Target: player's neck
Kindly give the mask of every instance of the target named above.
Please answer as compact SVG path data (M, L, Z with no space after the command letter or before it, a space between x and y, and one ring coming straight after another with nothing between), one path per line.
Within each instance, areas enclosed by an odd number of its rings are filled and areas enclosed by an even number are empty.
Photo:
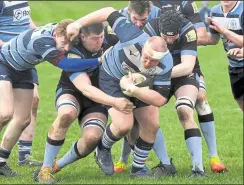
M234 3L233 5L227 6L222 6L223 13L228 13L235 7L238 2Z

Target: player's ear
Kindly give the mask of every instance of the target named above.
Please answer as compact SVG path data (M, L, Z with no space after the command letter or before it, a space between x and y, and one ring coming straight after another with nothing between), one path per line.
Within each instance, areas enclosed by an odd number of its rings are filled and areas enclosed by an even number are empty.
M54 30L53 37L56 38L57 36L57 35L55 31Z

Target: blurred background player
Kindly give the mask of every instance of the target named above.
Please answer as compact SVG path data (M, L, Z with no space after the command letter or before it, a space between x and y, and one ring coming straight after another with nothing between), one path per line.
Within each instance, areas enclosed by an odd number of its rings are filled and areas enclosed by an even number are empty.
M31 11L27 1L0 1L0 39L2 43L7 42L14 37L18 35L22 32L27 30L31 28L36 28L36 26L31 19L30 15ZM39 102L38 89L38 78L36 69L34 68L32 71L34 82L34 94L32 106L31 119L31 123L23 131L19 139L18 144L19 158L18 165L26 165L35 166L42 165L42 162L34 160L31 155L32 151L32 143L34 135L36 125L37 111ZM0 131L2 129L7 122L0 126Z
M208 1L202 1L202 7L199 8L199 14L202 21L202 23L203 21L205 25L208 32L209 32L209 23L206 21L207 17L211 16L210 15L211 10L211 6L210 8L209 5Z

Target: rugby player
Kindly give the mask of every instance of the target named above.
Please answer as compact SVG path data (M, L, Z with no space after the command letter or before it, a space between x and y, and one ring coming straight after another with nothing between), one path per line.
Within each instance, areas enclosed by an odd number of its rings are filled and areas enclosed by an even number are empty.
M133 117L135 116L140 125L140 133L135 145L133 162L131 172L131 177L152 177L151 171L145 166L145 162L152 147L154 142L159 125L158 108L164 105L167 101L167 96L169 92L172 64L172 60L171 55L168 51L165 41L160 37L155 37L149 38L149 35L140 30L138 27L128 21L128 20L112 7L107 7L94 12L78 20L67 27L67 33L71 40L78 34L78 28L86 25L90 23L108 21L113 30L120 40L112 49L107 52L103 58L102 66L100 67L99 84L101 89L106 93L115 97L125 97L130 99L136 107L133 113L125 114L116 110L112 107L107 106L112 122L106 129L101 142L97 148L95 157L98 164L105 174L110 175L114 173L114 167L111 155L111 146L115 143L129 132L133 125ZM133 98L126 96L121 90L120 83L120 79L130 72L142 72L146 74L154 75L153 89L144 88L140 88L134 85L132 78L125 78L122 86Z
M8 41L22 32L31 28L35 28L37 26L33 22L30 16L31 11L27 1L0 1L0 32L1 46L4 42L8 42ZM32 143L34 135L35 127L36 127L37 111L39 102L38 89L38 83L39 85L38 79L37 72L35 68L33 68L32 71L34 86L34 93L33 98L31 118L31 122L28 127L24 129L18 141L18 145L19 155L18 165L24 165L37 166L42 164L42 162L34 160L31 155L32 147ZM0 131L4 127L6 123L0 125Z
M243 1L222 1L217 5L211 8L211 16L208 20L210 23L210 32L206 38L205 44L213 45L217 44L220 38L222 39L225 51L228 53L230 49L237 48L243 48L243 38L244 28L243 18L244 20L243 11ZM244 77L244 61L243 57L239 58L241 57L231 55L227 55L229 62L229 74L232 91L234 98L238 104L242 111L244 111L243 105L244 91L244 87L243 83Z

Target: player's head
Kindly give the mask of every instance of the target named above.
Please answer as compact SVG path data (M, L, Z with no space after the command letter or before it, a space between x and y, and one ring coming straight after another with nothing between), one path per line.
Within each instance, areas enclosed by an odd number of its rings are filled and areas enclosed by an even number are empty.
M142 51L141 62L143 63L143 67L146 69L155 68L163 58L169 51L168 50L167 45L165 41L162 37L156 36L152 37L150 37L146 43L144 45Z
M72 19L66 19L64 20L63 20L58 23L57 24L54 30L53 36L55 41L56 41L56 47L58 51L59 49L59 51L64 53L70 50L71 46L71 42L70 41L67 37L66 29L69 24L75 21L71 20Z
M136 0L134 1L129 1L128 9L130 18L132 23L134 23L138 28L142 29L143 26L147 23L149 14L151 10L151 2L149 1L140 1Z
M177 11L172 9L173 10L169 10L161 13L159 20L159 28L161 36L163 37L168 44L171 44L179 38L179 30L181 26L182 22L182 18L181 14Z
M104 39L104 24L102 23L94 23L96 24L91 24L87 26L81 28L80 33L80 38L83 45L87 50L93 53L97 52L101 49Z
M238 1L219 1L221 2L221 6L225 7L229 9L232 9L235 5L237 2Z

